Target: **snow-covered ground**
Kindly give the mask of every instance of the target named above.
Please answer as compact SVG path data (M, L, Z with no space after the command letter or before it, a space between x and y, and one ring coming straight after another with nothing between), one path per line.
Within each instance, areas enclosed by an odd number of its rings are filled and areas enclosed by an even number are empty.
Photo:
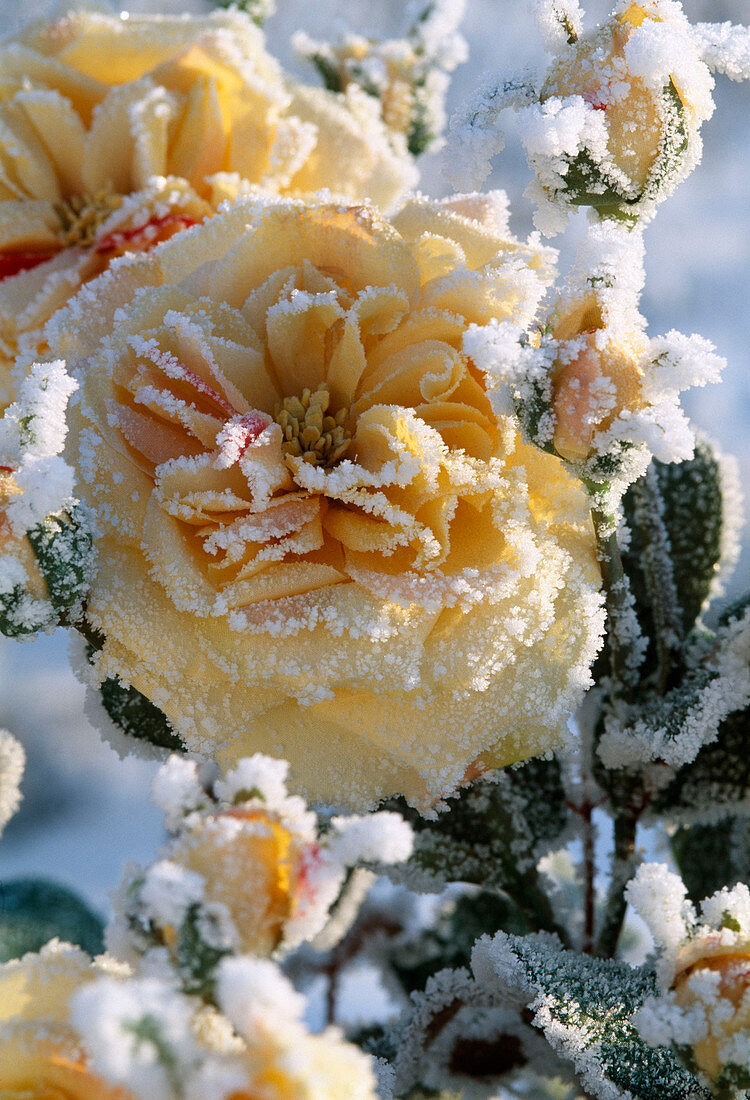
M60 635L19 644L0 639L0 723L25 741L29 754L22 810L10 823L0 845L0 881L22 874L45 874L79 889L100 909L106 905L106 891L117 883L124 860L149 860L161 838L160 818L147 796L155 765L135 760L121 762L83 718L83 691L66 668L66 639ZM717 112L704 129L705 162L662 208L647 234L647 285L643 308L654 335L674 328L707 336L729 361L724 383L691 394L687 403L695 422L726 451L737 455L744 484L750 484L750 322L750 172L750 86L719 79L716 95ZM470 60L455 75L448 107L453 110L489 69L513 71L541 56L532 31L529 0L468 0L464 31L470 43ZM344 15L360 29L392 29L403 9L403 0L277 0L279 9L267 27L272 50L299 75L314 79L294 58L288 40L293 31L304 28L320 39ZM486 186L505 187L511 198L514 231L523 236L531 230L531 207L522 195L529 175L519 148L510 141ZM750 22L747 0L685 0L684 8L692 20ZM48 6L38 0L4 0L0 8L0 30L12 29L23 17L42 13ZM131 11L210 11L210 3L134 0ZM434 195L446 193L439 153L424 159L422 190ZM735 594L749 585L750 555L746 533L744 553L729 590ZM575 226L563 245L563 267L581 228ZM607 13L606 0L589 3L591 17Z

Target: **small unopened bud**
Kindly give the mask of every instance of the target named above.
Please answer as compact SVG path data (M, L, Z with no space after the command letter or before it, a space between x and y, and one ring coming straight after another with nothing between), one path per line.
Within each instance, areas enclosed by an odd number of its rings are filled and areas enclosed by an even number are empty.
M553 408L555 419L553 445L559 455L571 462L583 462L591 452L595 434L607 428L624 409L633 409L640 406L640 384L643 373L634 350L629 345L610 342L604 330L585 332L573 343L580 348L570 359L562 360L555 373L553 383Z
M728 943L725 935L714 933L699 938L684 947L677 960L677 971L673 985L675 1002L681 1009L702 1012L705 1017L704 1036L692 1042L692 1056L696 1069L706 1075L712 1082L716 1082L728 1064L728 1053L740 1037L750 1038L750 941Z
M579 96L588 107L577 153L564 156L567 166L550 199L559 197L572 205L590 205L606 216L634 217L643 211L635 205L658 201L694 166L700 153L699 127L714 109L710 94L713 81L692 39L688 21L677 19L661 0L644 0L624 6L596 31L574 40L549 70L539 100Z

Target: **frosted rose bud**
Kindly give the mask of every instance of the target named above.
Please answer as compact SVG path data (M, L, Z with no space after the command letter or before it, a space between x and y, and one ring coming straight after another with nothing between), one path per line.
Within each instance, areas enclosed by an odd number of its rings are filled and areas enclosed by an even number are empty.
M392 863L407 859L412 849L412 830L397 813L382 812L360 817L333 817L325 834L319 833L317 818L301 798L288 795L286 788L287 763L258 754L240 761L235 769L214 783L213 790L199 787L199 769L195 763L173 755L158 773L152 795L165 812L168 825L176 834L163 851L164 857L143 872L138 867L129 867L116 901L117 916L107 932L109 948L133 961L154 946L166 946L177 961L184 962L185 935L210 940L213 948L263 955L290 949L321 932L349 869L362 861Z
M90 1067L88 1054L70 1018L70 1003L75 994L111 968L101 962L93 964L83 952L69 945L53 941L37 954L28 954L0 967L0 1096L14 1100L46 1100L51 1097L64 1097L68 1100L135 1100L132 1093L108 1084Z
M586 110L567 116L579 129L579 146L576 154L564 149L567 166L554 183L541 181L550 198L558 196L572 205L592 205L602 214L627 217L643 213L645 205L659 200L690 171L700 157L699 127L712 113L711 89L714 85L685 16L665 0L644 0L638 3L620 3L619 10L597 30L572 41L550 68L539 99L544 104L553 99L562 101L558 109L550 104L547 110L574 110L570 97L581 97Z
M307 860L314 859L316 849L310 843L306 844L272 814L260 808L239 806L214 815L203 816L184 832L170 849L170 857L187 870L200 874L204 881L204 898L207 903L220 903L226 906L239 936L239 951L266 956L274 951L282 940L285 925L294 912L299 894L305 887L304 879Z
M638 408L641 404L640 383L644 373L636 351L630 344L613 342L607 332L600 330L583 333L575 342L572 357L561 359L553 375L553 408L555 419L553 442L555 451L570 462L582 462L589 456L596 433L607 428L622 410Z
M750 1037L750 939L733 937L734 942L727 942L727 935L720 933L709 933L687 943L677 955L673 986L675 1003L683 1010L702 1013L704 1017L703 1036L693 1040L691 1050L695 1066L713 1082L717 1081L725 1067L734 1061L732 1054L733 1048L746 1050Z

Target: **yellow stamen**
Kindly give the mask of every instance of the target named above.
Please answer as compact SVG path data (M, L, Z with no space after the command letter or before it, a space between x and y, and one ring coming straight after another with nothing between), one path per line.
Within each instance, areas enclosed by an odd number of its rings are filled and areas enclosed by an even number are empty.
M87 247L94 243L98 229L108 216L122 204L122 196L114 192L109 185L93 193L86 192L80 195L75 195L54 206L61 224L61 236L65 245Z
M324 383L314 392L305 387L301 396L286 398L275 410L275 420L281 426L284 437L282 449L286 455L303 458L307 462L317 466L330 467L343 455L352 440L344 425L348 414L348 409L341 409L334 415L328 414L330 394Z

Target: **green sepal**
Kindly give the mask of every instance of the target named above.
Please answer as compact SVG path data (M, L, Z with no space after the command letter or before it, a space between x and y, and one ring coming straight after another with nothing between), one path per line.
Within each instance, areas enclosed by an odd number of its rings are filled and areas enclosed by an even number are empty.
M48 516L44 521L28 532L27 536L47 585L49 601L62 619L72 610L82 605L88 592L94 553L92 531L78 508L72 508L70 513Z
M0 884L0 963L20 957L26 953L39 951L50 939L55 938L78 945L92 956L104 951L103 922L77 894L65 887L44 879L20 878Z
M605 166L595 161L588 150L583 149L569 161L562 193L567 202L576 206L591 206L601 217L622 221L632 226L638 221L638 204L657 198L663 189L678 173L688 150L689 139L685 118L685 110L674 83L670 80L663 90L663 133L659 150L644 187L638 191L632 184L629 188L625 177L607 171Z
M315 52L306 55L306 59L310 61L315 67L320 75L326 89L334 93L339 93L343 91L343 86L341 74L336 64L322 52Z
M519 982L518 994L523 993L528 999L529 1010L535 1013L533 1024L541 1029L558 1055L572 1061L588 1095L608 1100L614 1095L613 1085L636 1100L694 1100L710 1097L694 1076L679 1064L672 1051L664 1047L650 1047L641 1038L631 1021L633 1015L647 997L658 993L654 976L646 967L634 967L558 949L548 937L504 937L502 969L504 976L513 958L517 964L513 980ZM509 980L505 975L503 985L507 991Z
M113 723L125 734L136 739L146 741L157 747L177 752L186 752L186 746L175 732L163 712L145 696L132 686L126 686L114 677L103 680L99 688L102 705Z
M207 1003L215 1003L216 968L221 960L231 952L229 948L219 948L206 943L201 926L209 918L201 904L195 903L190 905L179 930L176 950L178 967L184 991L189 994L199 996Z

